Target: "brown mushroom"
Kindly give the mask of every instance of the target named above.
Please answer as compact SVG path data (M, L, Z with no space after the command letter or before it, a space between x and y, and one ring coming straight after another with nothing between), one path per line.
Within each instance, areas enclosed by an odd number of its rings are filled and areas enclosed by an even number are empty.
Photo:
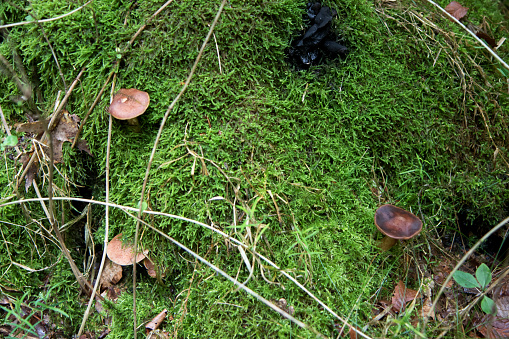
M128 265L132 265L134 260L134 249L132 245L128 244L122 243L122 233L120 233L111 240L108 244L107 251L107 255L110 260L116 264L124 266ZM136 263L137 263L144 259L148 251L147 251L137 253L136 259Z
M115 94L111 103L107 111L115 118L121 120L127 120L129 125L137 126L139 131L139 125L137 117L144 113L149 105L150 98L148 93L134 88L128 89L124 89L122 88Z
M392 247L399 239L403 240L412 238L422 230L422 222L417 216L405 210L390 204L387 204L380 207L376 210L374 219L376 227L386 236L382 240L381 248L386 250Z

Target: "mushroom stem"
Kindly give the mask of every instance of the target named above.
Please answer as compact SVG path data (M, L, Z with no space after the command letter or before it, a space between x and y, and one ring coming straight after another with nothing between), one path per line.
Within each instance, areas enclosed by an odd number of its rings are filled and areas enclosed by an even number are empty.
M392 238L386 235L385 235L380 242L379 245L382 251L386 251L392 248L397 243L397 239Z
M141 128L139 123L138 118L134 117L136 118L128 119L127 120L127 124L131 126L132 126L133 131L139 133L141 132Z

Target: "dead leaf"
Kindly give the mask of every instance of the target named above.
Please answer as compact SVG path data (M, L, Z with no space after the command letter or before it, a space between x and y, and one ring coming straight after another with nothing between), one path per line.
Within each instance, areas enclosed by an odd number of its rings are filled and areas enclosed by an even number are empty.
M350 326L349 334L351 339L357 339L359 336L357 332L355 331L353 326ZM356 329L360 331L360 329L359 328L355 326L355 330Z
M492 316L486 315L478 321L474 322L475 325L477 325L477 329L484 337L489 338L509 338L509 319L505 318L501 318L497 316L493 321L491 320Z
M271 302L284 311L292 316L295 312L293 305L288 307L287 302L284 298L280 298L278 301L274 300L271 300Z
M107 335L112 331L108 328L105 329L99 334L98 339L103 339L107 337Z
M146 328L147 332L149 332L157 329L159 326L164 320L168 312L167 309L164 309L164 310L154 317L151 321L147 323Z
M143 262L144 265L147 270L147 272L152 278L156 278L157 276L157 274L154 263L153 263L148 257L144 259Z
M64 110L61 118L59 122L51 134L53 146L53 157L55 163L63 163L62 155L63 157L62 148L64 142L72 142L79 128L80 119L76 114L70 115L68 111Z
M498 47L497 46L498 44L496 40L483 31L478 31L476 34L476 36L480 38L485 40L490 46L492 48Z
M153 261L147 257L143 260L143 263L147 270L147 273L153 278L157 278L157 270L161 271L160 267L156 268L156 267ZM163 273L165 272L161 273L161 278L162 278L166 275Z
M416 298L420 298L421 296L417 291L407 288L402 281L399 281L395 288L394 293L392 299L393 308L395 312L400 312L405 307L406 303L415 299Z
M106 289L118 283L122 277L122 267L119 265L106 258L104 268L100 280L100 284L101 290Z
M39 170L39 162L37 157L35 157L34 160L27 171L27 173L25 177L25 190L28 191ZM29 152L31 153L27 153L23 154L20 158L20 162L21 160L23 170L26 168L32 156L33 152Z
M468 8L464 7L459 3L455 1L450 2L445 8L445 10L455 18L460 21L465 17L468 11Z
M434 320L435 320L435 313L433 309L432 308L432 304L431 295L424 300L423 305L421 311L421 315L423 318L427 318L429 317Z
M451 267L452 267L448 260L444 261L442 261L436 266L433 269L434 276L433 277L434 282L441 286L445 281L451 272ZM446 287L450 288L451 287L453 286L453 281L452 279L447 283Z
M152 331L147 337L147 339L166 339L170 338L170 333L167 331L162 331L158 329L159 330Z
M117 300L121 293L122 292L121 289L116 286L111 286L113 287L109 287L106 293L107 298L111 301L115 302Z
M62 163L62 147L64 142L72 142L75 137L78 130L80 119L76 114L71 115L67 110L64 110L59 122L51 133L51 138L53 146L54 163ZM20 133L27 133L34 134L36 140L41 141L42 134L46 130L49 120L40 120L19 125L16 130ZM38 172L39 168L38 158L36 156L27 172L25 178L25 188L27 192ZM85 140L79 140L77 144L79 150L84 151L91 155L92 155ZM20 159L23 165L24 170L33 154L33 151L22 155ZM44 147L44 151L48 156L49 147Z
M495 289L493 293L493 298L495 303L497 307L497 317L504 318L509 318L509 276L506 276Z
M93 155L89 148L88 143L84 140L82 139L77 141L76 146L78 150L83 151L90 155L90 156L94 156Z
M4 295L3 294L0 298L0 305L9 305L9 299Z
M99 299L96 295L95 300L96 301L94 305L97 312L101 314L104 314L105 310L100 299Z
M31 122L21 124L16 127L16 132L19 133L31 133L37 136L43 134L46 129L49 122L49 120L41 120L37 121Z

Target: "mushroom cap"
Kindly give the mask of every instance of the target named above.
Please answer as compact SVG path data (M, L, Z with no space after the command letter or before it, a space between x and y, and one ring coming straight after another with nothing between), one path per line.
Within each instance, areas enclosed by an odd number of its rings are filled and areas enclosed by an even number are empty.
M148 106L150 101L149 93L132 88L130 89L124 89L122 88L115 94L111 103L107 111L116 119L123 120L132 119L144 113Z
M122 233L120 233L111 240L108 244L107 251L107 255L110 260L116 264L124 266L133 264L134 256L134 249L132 245L122 243ZM143 253L139 252L136 257L136 263L144 259L148 251L144 251Z
M417 216L405 210L390 204L386 204L378 208L375 213L375 224L380 231L387 236L396 239L410 239L419 233L422 228L422 222Z

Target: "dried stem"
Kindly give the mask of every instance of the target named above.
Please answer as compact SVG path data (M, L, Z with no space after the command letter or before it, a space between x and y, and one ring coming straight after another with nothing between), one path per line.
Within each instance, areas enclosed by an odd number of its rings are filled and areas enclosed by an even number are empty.
M150 170L156 150L164 128L167 118L174 107L186 90L189 85L206 46L218 21L225 4L227 0L223 0L217 12L213 22L205 39L201 47L198 55L194 63L187 79L183 87L180 92L167 109L162 121L150 156L145 175L141 192L138 214L138 219L141 218L144 195L148 181ZM136 310L136 263L133 263L133 317L134 339L137 339ZM134 248L136 257L138 249L137 247L138 243L140 221L138 220L136 224Z
M503 65L503 67L509 70L509 66L503 59L498 56L494 50L490 48L487 44L478 37L477 37L475 33L470 30L457 19L446 11L446 10L434 2L430 0L427 0L428 2L436 7L452 20L462 27L465 30L479 43L496 59Z
M94 101L81 122L80 126L74 138L73 142L70 149L74 148L79 138L80 133L81 133L88 118L100 99L106 87L114 73L115 72L111 72L108 77L106 81L99 92L94 100Z
M301 289L332 315L346 325L350 326L348 322L337 314L329 307L294 278L283 270L273 262L264 256L249 248L240 241L232 237L218 229L204 223L191 219L180 216L162 212L146 210L145 209L144 214L161 216L180 220L198 225L218 234L235 244L241 246L246 250L260 258L271 266ZM125 213L141 222L143 221L127 211L137 212L140 209L132 207L90 199L70 197L55 197L54 200L65 200L81 202L113 207L121 210ZM32 198L19 201L12 201L0 204L0 208L11 205L18 204L22 202L36 202L49 200L46 198ZM352 327L352 328L358 335L367 339L371 338L362 332ZM147 226L156 231L157 229L148 223Z
M56 223L54 219L54 215L55 209L54 210L53 189L53 171L54 163L53 144L49 129L49 126L47 126L45 132L48 137L48 142L50 158L49 171L48 193L49 209L49 221L54 232L58 240L60 246L65 255L78 282L83 291L88 292L93 289L83 276L77 267L65 244L65 242Z
M57 124L60 120L60 113L67 102L67 101L78 81L81 77L86 67L85 65L81 70L77 77L73 82L67 91L59 106L54 112L49 123L48 124L47 129L42 136L40 141L44 143L47 141L49 132L56 127ZM27 173L32 164L35 160L35 151L31 157L25 168L25 169L21 175L18 179L16 185L16 190L19 186L19 185Z
M74 10L60 16L52 18L40 20L27 21L9 24L0 26L0 29L5 28L29 24L38 23L43 23L58 20L65 17L75 13L76 12L80 10L92 2L94 0L89 0L88 2Z
M88 318L93 300L99 286L101 277L104 267L107 251L108 242L109 236L109 205L106 205L105 210L105 224L104 245L102 257L100 266L90 299L81 324L77 337L80 337L83 332L86 322ZM107 143L106 166L105 202L109 204L109 185L110 163L111 136L112 132L112 117L110 113L109 116L108 136ZM115 82L116 74L115 75L112 84L110 94L110 103L111 103L113 96L115 86Z

